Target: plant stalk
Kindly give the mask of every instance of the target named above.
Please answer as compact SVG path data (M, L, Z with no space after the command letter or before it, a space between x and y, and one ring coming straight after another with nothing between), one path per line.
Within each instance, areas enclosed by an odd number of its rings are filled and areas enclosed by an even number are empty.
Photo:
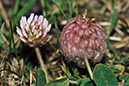
M35 50L39 61L42 69L44 71L46 79L46 83L48 83L49 82L47 72L45 68L45 66L41 56L40 51L38 47L35 47Z
M91 80L93 80L93 73L90 66L88 61L86 57L85 58L85 63L90 76Z

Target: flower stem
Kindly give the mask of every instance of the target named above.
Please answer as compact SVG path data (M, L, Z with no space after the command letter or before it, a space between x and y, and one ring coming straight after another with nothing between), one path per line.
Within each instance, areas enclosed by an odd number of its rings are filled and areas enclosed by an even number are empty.
M85 58L85 63L90 76L91 80L93 80L93 73L90 66L88 61L86 57Z
M48 83L49 82L47 72L45 68L45 66L41 56L40 51L38 47L35 47L35 50L39 61L42 69L44 71L46 79L46 83Z

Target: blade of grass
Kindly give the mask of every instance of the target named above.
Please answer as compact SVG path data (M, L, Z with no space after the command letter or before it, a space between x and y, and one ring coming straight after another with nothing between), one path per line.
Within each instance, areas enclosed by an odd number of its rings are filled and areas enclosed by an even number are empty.
M76 3L76 18L79 14L78 9L78 0Z
M18 62L19 63L19 58L17 54L17 53L14 41L13 34L12 27L15 27L13 25L15 24L11 23L10 25L12 26L9 28L10 36L12 41L14 52ZM23 76L23 71L22 73L21 65L19 64L19 68L22 76Z
M42 8L42 12L43 16L46 16L46 12L45 8L46 4L45 6L46 2L46 0L40 0L40 1Z
M50 3L46 0L46 6L50 12L51 10L52 12L52 8Z
M19 20L20 20L21 16L22 16L28 12L28 11L32 6L35 2L37 0L31 0L26 4L24 6L17 14L14 18L13 20L16 25Z
M68 0L69 9L70 13L69 14L69 18L73 17L72 16L72 9L71 5L70 0Z
M53 45L48 42L47 42L51 48L55 50L56 52L57 50Z
M4 26L5 23L3 23L0 29L0 45L2 41L2 33Z
M60 44L60 40L59 31L56 19L56 16L55 18L55 26L56 32L58 39L59 44Z
M46 57L50 67L50 70L52 74L53 79L56 79L52 68L50 63L49 58L46 52L45 53Z
M107 39L109 41L109 38L115 26L117 19L118 13L116 7L116 0L113 0L113 4L114 12L112 19L111 24L109 31L109 33ZM109 48L112 52L116 53L120 53L119 54L121 53L114 48L112 46L110 43L111 42L107 42L108 46L109 44Z
M3 58L2 61L0 63L0 68L4 60Z
M56 5L63 15L68 22L68 19L62 9L56 2L57 1L53 0L51 1Z
M108 45L110 50L115 53L121 54L120 53L119 51L118 51L112 46L110 42L107 42Z
M14 10L12 15L14 18L14 15L18 12L19 2L21 1L17 0L16 0Z
M109 40L109 37L111 34L115 26L118 15L118 12L116 8L116 0L113 0L113 4L114 12L112 19L111 24L109 31L108 38Z

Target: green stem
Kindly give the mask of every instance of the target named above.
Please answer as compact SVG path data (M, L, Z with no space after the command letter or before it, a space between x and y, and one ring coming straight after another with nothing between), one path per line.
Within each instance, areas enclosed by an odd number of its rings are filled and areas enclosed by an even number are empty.
M86 57L85 58L85 63L90 76L91 80L93 80L93 73L90 66L88 61Z
M11 38L12 40L14 52L18 62L19 63L19 57L18 57L15 45L14 40L13 34L13 30L12 30L14 26L13 21L10 25L12 26L9 28L10 36L11 37L10 42L11 44ZM20 64L19 65L19 67L22 77L23 75L22 69ZM12 45L10 45L10 46L11 46Z
M46 83L48 83L49 82L47 72L45 68L45 66L41 56L40 51L38 47L35 47L35 51L37 55L39 61L42 69L44 71L46 79Z
M47 53L45 52L46 57L49 64L51 73L52 73L53 79L56 79L52 68L48 57Z

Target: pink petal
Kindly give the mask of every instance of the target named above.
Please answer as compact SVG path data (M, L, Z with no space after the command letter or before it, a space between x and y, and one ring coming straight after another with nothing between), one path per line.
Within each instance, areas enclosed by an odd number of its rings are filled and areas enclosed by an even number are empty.
M29 25L33 19L34 15L34 13L31 13L31 14L27 21L28 23Z
M34 35L36 35L37 31L38 30L34 29Z
M35 30L35 27L37 26L33 26L32 28L32 32L36 31Z
M50 23L48 27L47 28L48 33L49 32L51 28L51 24Z
M49 25L44 31L43 37L45 37L47 34L49 30L50 32L51 25L50 23Z
M26 17L22 17L20 21L20 27L23 29L25 27L26 23Z
M23 37L22 31L17 27L15 28L17 28L16 32L22 37Z
M20 37L21 41L24 41L22 42L27 43L27 39L26 41L23 37Z
M48 21L46 21L44 25L45 29L48 25Z
M40 25L43 21L43 16L41 14L38 19L38 25Z
M29 24L27 24L25 28L28 33L29 31Z
M39 40L37 40L36 43L39 44L42 42Z
M42 30L43 29L43 25L41 24L40 23L39 30Z
M37 21L38 20L38 16L36 15L35 14L34 21Z
M23 35L27 38L28 37L26 32L25 29L22 29L22 31Z
M37 33L36 38L37 38L42 35L42 31L38 32L37 30Z
M30 44L29 47L34 47L35 45L34 44Z
M33 40L31 36L29 36L28 41L30 42L34 41Z
M36 14L34 18L34 19L31 25L34 25L37 20L38 20L38 16Z
M43 36L44 38L47 34L47 30L46 28L43 34Z
M46 18L45 18L43 22L44 29L45 28L46 28L48 24L48 22Z

